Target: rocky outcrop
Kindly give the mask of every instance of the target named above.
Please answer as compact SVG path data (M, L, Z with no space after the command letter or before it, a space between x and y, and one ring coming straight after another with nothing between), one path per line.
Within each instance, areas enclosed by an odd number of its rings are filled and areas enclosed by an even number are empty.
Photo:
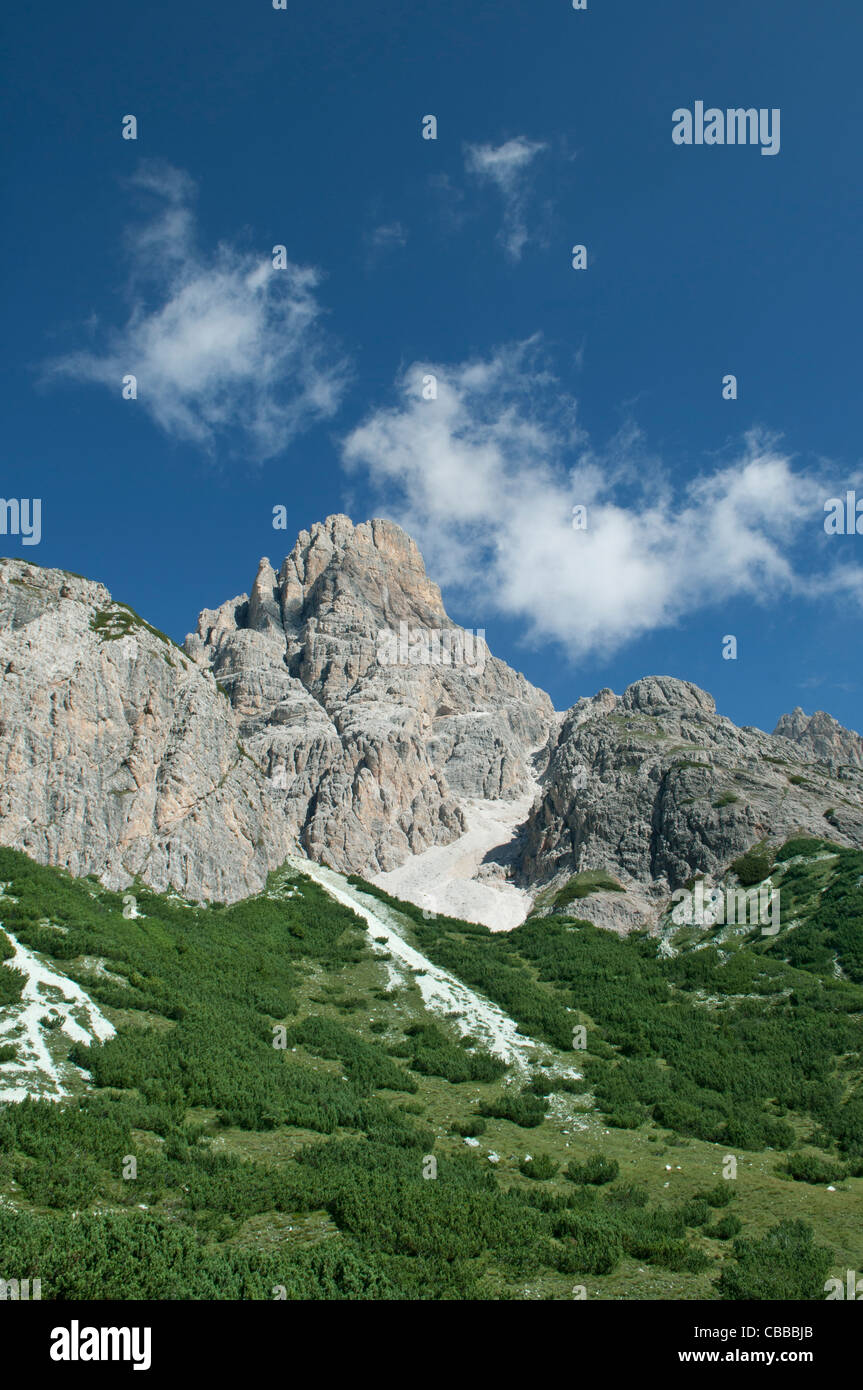
M380 878L422 906L437 899L494 924L511 925L522 904L547 912L567 884L566 910L621 930L654 924L671 891L696 873L717 874L752 844L802 833L863 845L863 767L859 739L824 715L786 715L773 736L718 716L711 696L683 680L648 676L619 695L605 689L556 715L549 699L449 619L415 544L393 523L333 517L302 534L278 571L262 559L250 591L203 613L182 650L94 582L18 560L0 561L0 843L120 888L135 879L196 898L231 901L262 889L267 873L298 852L340 871ZM505 918L487 906L495 893L507 895Z
M528 820L515 881L544 892L540 901L551 905L555 891L579 873L601 869L619 880L626 893L592 892L569 907L580 916L623 928L650 923L652 909L695 873L719 873L733 858L763 839L778 843L798 833L859 845L863 842L863 776L849 768L839 778L815 760L813 751L750 728L739 728L716 713L713 698L693 685L673 678L651 677L636 682L619 698L605 691L591 701L580 701L563 719L540 799Z
M250 593L200 615L197 631L186 639L186 652L225 688L240 722L242 742L274 789L280 790L286 819L307 856L367 876L395 869L409 856L452 841L466 830L463 801L473 798L514 800L532 785L533 754L544 745L555 717L550 700L447 617L438 587L428 578L417 546L398 526L380 519L354 526L346 516L334 516L301 535L278 572L263 558Z
M414 543L396 526L379 520L354 527L347 517L334 517L302 534L278 574L263 560L250 593L203 613L183 652L94 582L14 560L0 564L0 841L78 874L95 873L114 886L126 886L136 875L158 889L174 888L193 897L232 900L261 889L268 873L295 849L339 869L369 875L395 867L430 846L449 843L467 828L463 807L473 798L515 799L532 786L534 752L545 744L554 716L550 700L450 621Z
M839 724L833 717L820 709L811 716L806 716L802 708L796 707L792 713L781 716L773 735L785 738L811 753L816 759L837 767L846 765L863 769L863 737Z
M57 570L5 559L0 570L0 842L78 875L97 874L110 886L125 887L136 875L158 890L176 889L195 898L235 899L260 889L268 871L283 862L292 840L273 790L241 747L237 717L210 673L193 664L175 645L123 605L114 602L105 587Z

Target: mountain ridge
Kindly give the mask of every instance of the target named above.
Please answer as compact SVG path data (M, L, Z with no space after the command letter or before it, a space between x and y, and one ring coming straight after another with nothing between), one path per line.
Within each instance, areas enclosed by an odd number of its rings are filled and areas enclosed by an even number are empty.
M617 885L580 894L582 916L618 930L653 924L667 895L695 873L716 874L757 841L825 833L848 847L863 844L863 741L828 716L784 715L773 734L738 726L717 713L713 697L690 682L663 676L643 677L619 695L607 689L556 712L549 697L489 652L483 638L452 623L414 541L393 522L332 516L301 533L278 572L263 558L250 590L202 613L182 649L109 594L104 585L22 560L0 560L0 771L0 842L117 888L140 881L204 900L235 901L259 889L291 853L376 881L434 911L454 911L494 926L495 903L510 895L504 926L514 925L513 894L547 912L573 878L604 873ZM416 887L433 850L447 881Z

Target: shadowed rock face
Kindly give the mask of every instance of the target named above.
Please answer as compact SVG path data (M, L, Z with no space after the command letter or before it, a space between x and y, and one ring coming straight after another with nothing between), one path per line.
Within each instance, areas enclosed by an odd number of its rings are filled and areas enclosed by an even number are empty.
M601 893L581 899L571 910L606 925L625 927L650 919L652 909L695 873L716 874L757 841L768 839L777 843L799 833L857 845L863 843L863 777L853 768L842 769L840 778L818 759L816 750L751 728L740 728L716 713L713 698L689 683L663 676L638 680L618 698L608 691L574 706L564 718L550 761L541 797L527 823L516 880L536 890L545 885L560 886L578 872L601 869L617 877L627 889L626 895Z
M782 715L773 733L790 740L820 760L837 766L848 765L863 769L863 738L858 734L844 728L831 716L823 711L817 711L808 718L798 706L792 713Z
M652 922L670 892L696 872L716 873L755 842L803 833L863 844L863 768L859 739L825 715L785 715L774 736L731 724L697 686L667 677L643 678L619 696L606 689L557 715L548 697L464 635L448 618L415 544L393 523L333 517L301 534L278 573L263 559L250 592L203 613L182 651L94 582L17 560L0 561L0 842L120 888L137 875L156 888L207 899L234 900L257 891L291 850L368 877L397 869L410 856L457 840L475 801L535 802L510 843L495 845L474 875L478 882L505 878L547 900L575 874L592 869L612 874L627 891L590 893L571 910L619 930Z

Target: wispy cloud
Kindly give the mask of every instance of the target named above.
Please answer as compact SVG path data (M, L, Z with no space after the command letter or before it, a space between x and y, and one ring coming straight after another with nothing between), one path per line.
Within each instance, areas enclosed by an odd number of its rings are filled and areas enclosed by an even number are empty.
M372 413L343 443L346 466L367 469L392 515L419 540L434 575L459 588L485 613L498 612L522 621L533 641L559 641L574 658L590 653L608 655L626 642L722 601L746 597L758 603L788 596L863 598L860 567L831 552L822 528L825 482L794 468L773 439L750 434L733 461L674 489L660 463L647 457L638 431L629 426L602 452L590 449L576 422L575 409L543 366L535 340L453 367L415 362L398 381L398 404ZM423 380L430 373L438 378L437 400L424 399ZM587 507L587 530L573 529L574 506Z
M382 224L374 228L367 238L369 246L373 251L380 252L395 248L403 247L407 242L407 233L400 221L387 224Z
M322 323L323 311L315 295L321 278L315 269L288 262L284 269L275 269L270 248L256 255L223 241L208 255L197 243L193 182L181 171L165 165L145 164L132 182L155 208L143 222L129 230L127 240L130 267L127 322L106 331L100 351L74 351L47 364L46 375L99 384L120 395L122 378L131 373L137 378L138 401L166 434L210 451L221 438L240 440L244 449L260 459L271 458L312 422L335 414L349 373L327 339Z
M465 146L465 165L468 172L495 187L503 200L503 225L499 236L508 258L519 261L528 238L527 213L530 190L530 173L533 162L547 147L543 142L532 142L522 135L497 146L486 144Z

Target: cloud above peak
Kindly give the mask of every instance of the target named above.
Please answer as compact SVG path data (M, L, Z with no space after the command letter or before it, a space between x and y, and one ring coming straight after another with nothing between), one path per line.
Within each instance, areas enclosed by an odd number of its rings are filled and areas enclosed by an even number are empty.
M317 270L292 263L285 253L276 269L271 248L257 254L222 241L210 254L199 249L194 211L195 185L185 172L163 164L144 164L131 184L150 204L149 213L127 232L126 247L130 267L126 323L105 330L99 351L73 351L45 365L45 376L99 384L120 395L124 377L136 377L137 402L167 435L211 452L225 440L262 461L280 452L301 430L336 413L349 374L323 329L323 311L316 294L321 279Z
M416 537L436 578L460 591L483 617L496 613L521 621L532 642L558 642L571 657L608 656L628 642L722 602L747 597L758 603L791 595L810 597L860 593L860 569L834 565L834 555L822 551L824 482L795 469L774 440L748 435L732 462L674 488L660 462L646 457L639 433L628 427L602 451L592 450L576 422L576 409L543 364L539 342L532 340L456 366L415 363L397 381L397 405L373 412L343 443L346 467L366 470L391 515ZM428 378L436 378L437 399L428 399Z

